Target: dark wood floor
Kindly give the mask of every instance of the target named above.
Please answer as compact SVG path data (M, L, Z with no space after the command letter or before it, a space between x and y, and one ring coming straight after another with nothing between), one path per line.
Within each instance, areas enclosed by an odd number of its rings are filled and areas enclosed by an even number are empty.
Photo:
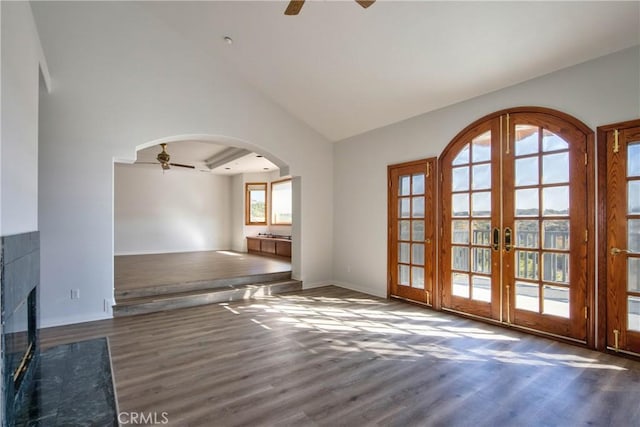
M601 353L433 311L394 300L385 300L335 287L324 287L292 294L267 297L252 301L207 306L42 330L43 347L105 335L110 338L117 393L120 411L167 412L171 426L299 425L490 426L621 426L640 425L640 362Z
M275 258L244 253L227 251L197 251L199 252L114 256L114 286L116 290L126 290L179 283L201 281L250 275L255 275L291 271L291 263L286 258Z

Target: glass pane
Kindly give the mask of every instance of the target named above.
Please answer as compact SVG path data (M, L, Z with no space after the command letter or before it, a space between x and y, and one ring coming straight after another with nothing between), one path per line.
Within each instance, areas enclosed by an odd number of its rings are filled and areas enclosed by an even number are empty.
M472 271L480 273L491 274L491 262L490 249L486 248L472 248Z
M562 153L552 154L543 156L542 175L542 183L545 184L562 183L569 182L569 152L564 152Z
M627 241L628 249L633 252L640 252L640 220L636 219L628 219L628 232Z
M411 286L414 288L424 289L424 268L420 267L412 267L412 280Z
M424 197L413 197L412 200L413 211L412 212L412 217L417 218L423 218L425 212Z
M569 237L569 220L547 220L543 222L543 249L551 249L568 250L570 242Z
M413 183L412 194L416 195L417 194L424 194L425 182L425 175L423 174L414 174L413 177Z
M409 284L409 275L410 269L408 265L399 265L398 268L399 269L398 274L398 282L399 284L408 286Z
M627 327L629 330L640 331L640 297L628 296L628 325Z
M467 191L469 188L469 167L463 167L452 168L452 191Z
M409 218L410 216L410 199L408 198L403 198L398 201L399 205L399 209L398 216L401 218Z
M470 147L467 143L459 153L454 159L452 163L454 165L468 164L469 162L469 157Z
M528 283L524 282L516 282L516 309L529 310L527 311L539 312L539 288L537 284Z
M529 125L517 125L515 129L515 152L516 156L519 156L538 152L538 127Z
M635 142L627 146L627 177L636 177L640 176L640 142Z
M452 201L453 217L469 217L469 194L464 194L454 194L452 197Z
M535 189L524 189L515 191L515 216L539 216L538 189L534 188Z
M472 159L473 163L488 161L491 159L491 133L492 132L488 131L484 133L473 139L472 144Z
M517 250L515 253L515 262L516 276L523 279L538 280L539 260L539 256L538 252L528 251L523 251Z
M640 292L640 258L633 258L629 257L628 262L627 289L632 292Z
M480 301L491 302L491 282L489 277L477 276L473 275L472 278L472 299Z
M481 245L486 246L490 245L491 224L489 220L473 220L472 223L472 231L473 235L472 239L472 243L476 245Z
M515 246L523 248L538 248L539 242L539 222L536 220L533 221L529 220L517 220L515 223Z
M564 283L569 283L569 254L543 253L543 280Z
M417 220L412 222L412 240L415 241L423 241L425 240L424 229L424 221L420 220Z
M569 296L569 289L564 287L560 287L547 285L543 285L543 314L548 314L568 318L570 317Z
M398 261L401 263L410 263L409 252L410 244L408 243L399 243L398 246Z
M405 220L401 220L403 221L399 221L399 226L398 228L399 232L398 239L401 240L406 240L404 241L410 240L409 232L410 222L411 221Z
M545 129L543 132L543 137L542 144L544 152L559 150L568 149L568 143L563 139L559 136Z
M515 164L515 185L518 186L537 185L539 182L538 157L527 157L529 158L516 159Z
M486 217L491 216L491 192L479 192L472 194L472 215L479 217Z
M468 298L469 296L469 278L468 274L456 273L452 273L452 295L457 296Z
M476 190L483 189L487 189L491 188L491 164L473 165L472 172L472 189Z
M469 270L469 249L465 247L461 247L454 246L452 249L452 268L456 270L467 271Z
M569 211L569 186L561 186L559 187L551 187L543 188L542 200L543 210L543 216L551 216L568 215Z
M640 181L628 181L628 214L640 214Z
M456 243L469 244L469 224L468 220L453 220L452 223L452 242Z
M424 244L419 243L421 244L412 244L412 264L420 265L424 265Z
M400 176L399 179L399 193L397 193L401 196L405 195L405 196L410 194L410 177L408 176Z

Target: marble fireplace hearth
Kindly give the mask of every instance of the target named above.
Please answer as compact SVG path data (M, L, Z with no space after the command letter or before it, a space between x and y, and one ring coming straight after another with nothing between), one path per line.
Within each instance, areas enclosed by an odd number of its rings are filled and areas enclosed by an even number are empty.
M40 272L40 246L39 231L0 237L0 279L3 362L2 379L2 409L4 413L3 426L12 426L24 400L24 394L33 381L35 368L39 355L39 294Z

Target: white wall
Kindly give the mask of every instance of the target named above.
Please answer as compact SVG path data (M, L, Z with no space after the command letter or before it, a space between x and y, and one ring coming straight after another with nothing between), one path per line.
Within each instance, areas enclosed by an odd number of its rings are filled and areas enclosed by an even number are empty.
M159 166L115 164L114 197L114 246L116 255L152 253L162 253L210 250L223 250L231 248L231 218L230 199L231 177L208 174L199 171L183 170L176 168L163 172Z
M635 47L511 87L339 142L334 146L334 277L337 283L375 295L386 296L387 249L387 165L439 155L454 136L470 123L492 112L515 106L539 106L552 108L572 115L583 121L595 131L597 126L640 117L640 47Z
M43 61L42 50L29 4L25 2L2 2L1 41L2 46L1 63L2 94L1 99L1 180L0 229L3 236L38 230L38 108L39 86L39 64Z
M164 138L197 134L262 153L270 153L289 166L291 175L302 177L300 228L293 250L300 261L294 264L294 275L303 279L306 286L331 280L332 271L332 145L321 136L228 72L206 52L201 51L133 3L117 2L37 2L32 5L55 86L51 94L42 100L41 153L40 186L40 214L42 270L43 323L47 325L70 323L110 317L103 309L104 300L113 300L113 159L134 160L136 150ZM81 300L70 300L69 292L73 288L80 288Z

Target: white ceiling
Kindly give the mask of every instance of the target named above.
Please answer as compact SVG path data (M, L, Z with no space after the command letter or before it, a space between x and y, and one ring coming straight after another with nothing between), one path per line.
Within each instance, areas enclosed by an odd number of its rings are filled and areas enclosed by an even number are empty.
M250 153L240 158L218 167L211 170L205 164L206 159L219 153L228 148L227 146L201 141L180 141L167 144L167 150L170 155L170 161L174 163L186 164L195 166L197 171L209 172L218 175L233 175L241 173L270 172L280 169L267 159L255 153ZM155 145L138 151L136 163L141 167L156 167L157 162L156 157L161 151L160 145ZM177 168L180 170L184 170L188 171L188 169ZM157 167L160 171L160 166L158 163ZM153 164L145 164L148 162Z
M233 73L242 75L249 83L333 142L520 82L640 43L640 1L617 2L486 2L378 1L366 11L351 0L338 1L306 1L299 16L283 16L286 3L277 1L141 2L141 7L227 65ZM233 38L233 45L228 45L222 39L227 35Z

